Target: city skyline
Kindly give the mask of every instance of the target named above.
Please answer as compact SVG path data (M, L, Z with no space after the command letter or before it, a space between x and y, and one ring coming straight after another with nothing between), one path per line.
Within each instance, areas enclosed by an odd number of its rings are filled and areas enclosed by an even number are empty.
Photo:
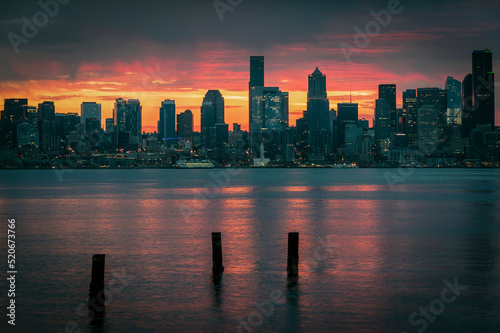
M0 104L7 98L28 98L31 105L54 100L57 113L79 112L81 102L95 102L102 105L102 123L111 116L115 98L139 99L143 108L143 131L152 132L157 128L158 106L165 99L176 100L176 114L192 109L195 129L199 131L201 102L207 90L220 90L226 101L226 124L241 123L244 130L248 130L248 56L263 55L266 59L266 85L289 92L291 126L307 107L307 77L317 66L328 77L327 88L330 105L348 101L351 91L352 101L359 104L359 117L372 121L379 84L397 84L396 107L402 106L401 91L423 87L443 88L448 75L460 81L470 72L471 50L489 48L495 53L494 46L499 44L499 24L495 17L500 8L498 3L487 1L480 6L472 2L413 3L401 2L401 12L393 14L389 24L381 27L379 34L371 36L367 46L356 50L348 62L340 44L354 45L355 29L375 20L371 12L380 13L387 9L387 2L349 4L340 8L328 2L313 1L305 6L292 0L287 7L275 2L263 13L262 24L247 32L250 18L261 11L257 3L243 2L231 11L226 11L222 22L211 2L189 2L195 5L190 16L186 4L176 4L174 9L179 15L160 30L156 22L130 34L129 28L118 28L104 18L112 7L122 14L130 14L133 6L125 3L118 8L104 5L92 28L83 23L66 37L60 26L82 23L76 13L84 18L97 8L95 3L80 4L71 2L60 6L57 15L26 44L19 44L19 52L15 53L7 37L0 44L2 61L10 65L0 70ZM2 14L2 31L21 34L22 17L30 17L41 9L36 3L10 4ZM182 29L172 29L194 15L207 29L201 29L199 25ZM276 17L277 24L271 25L271 13L279 7L287 19ZM292 32L288 20L305 22L302 29ZM259 40L253 36L267 30L271 32ZM498 72L500 62L493 58L493 72ZM497 125L500 113L498 98L495 104ZM437 18L431 28L427 24L429 16ZM74 45L63 52L54 52L68 44ZM97 27L113 34L105 36ZM168 5L157 3L158 11Z

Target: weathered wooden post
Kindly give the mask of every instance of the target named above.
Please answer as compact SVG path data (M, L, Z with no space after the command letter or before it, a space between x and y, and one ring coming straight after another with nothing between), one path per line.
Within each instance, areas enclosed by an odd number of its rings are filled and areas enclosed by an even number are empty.
M213 254L212 259L213 263L213 267L212 269L214 274L219 274L223 272L224 271L222 255L221 233L219 232L212 232L212 244Z
M298 276L299 251L299 232L289 232L288 237L288 250L287 265L287 269L288 277L294 277Z
M92 269L90 286L89 295L89 302L88 306L97 313L100 313L104 311L105 296L104 291L104 283L105 261L105 254L94 254L92 262Z

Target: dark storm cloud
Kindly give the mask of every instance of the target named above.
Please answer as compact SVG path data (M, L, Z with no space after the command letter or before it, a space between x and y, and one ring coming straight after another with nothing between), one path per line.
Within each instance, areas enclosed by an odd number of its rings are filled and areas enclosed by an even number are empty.
M115 61L132 61L150 56L166 58L171 57L196 60L195 46L199 43L225 43L236 49L243 49L255 54L263 53L277 45L286 45L316 43L319 36L331 36L331 47L337 47L343 41L353 44L354 27L364 28L366 23L373 19L369 11L385 10L389 1L368 1L274 0L244 0L232 10L224 12L224 21L220 20L211 0L171 1L118 1L72 0L60 6L58 14L49 20L28 43L19 45L20 53L15 53L6 35L11 32L21 35L23 17L30 19L41 9L37 1L12 1L3 5L0 15L1 40L0 45L0 61L5 65L0 71L0 80L11 80L50 77L52 69L32 70L33 77L27 77L14 68L30 63L54 61L60 63L56 75L69 75L74 78L79 64L86 62L108 63ZM402 13L392 16L390 24L382 29L381 34L372 38L370 43L359 56L353 57L353 62L379 62L381 66L389 70L400 67L430 73L446 64L457 70L464 59L469 59L471 49L499 46L499 23L500 5L498 1L407 1L401 1ZM377 59L377 49L390 49L394 52L384 53L384 59ZM338 51L334 59L338 61L344 60ZM414 32L406 39L400 39L406 32ZM311 54L311 58L323 56Z

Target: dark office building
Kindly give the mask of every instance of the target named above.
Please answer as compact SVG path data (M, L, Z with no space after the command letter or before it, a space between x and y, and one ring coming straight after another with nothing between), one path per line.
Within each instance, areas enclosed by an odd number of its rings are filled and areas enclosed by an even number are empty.
M379 99L383 99L384 100L389 104L390 110L390 117L391 127L395 130L398 123L396 108L396 85L394 84L380 84L379 87Z
M215 108L215 112L213 116L215 117L214 122L217 123L225 123L225 112L224 99L221 94L219 90L209 90L206 94L204 98L203 102L211 102L212 104Z
M160 110L160 115L158 125L159 140L164 144L168 145L172 144L175 137L176 137L175 132L175 100L166 100L162 102Z
M472 74L467 74L462 83L462 137L469 137L471 130L475 127L474 120L474 102L472 90L473 82L473 78Z
M99 133L101 132L101 128L100 119L94 118L87 118L85 119L84 128L84 135L87 136L97 133Z
M192 140L193 136L193 114L191 110L187 110L177 115L177 136L184 140Z
M55 117L56 131L56 136L58 140L67 141L67 137L71 132L75 132L78 126L81 122L80 114L76 113L72 113L62 114L56 113Z
M388 146L383 142L389 140L394 132L392 127L391 116L391 105L384 99L377 99L375 102L375 133L376 145L379 149L384 146Z
M346 125L351 124L357 125L358 121L358 103L337 103L337 142L338 148L345 146L345 129Z
M250 56L250 70L249 93L249 133L252 133L252 89L256 87L264 87L264 56Z
M228 124L222 123L217 123L216 125L215 123L216 143L216 147L218 148L222 148L225 143L228 143L228 137L229 129Z
M124 148L137 149L142 130L142 107L139 100L135 99L130 99L126 101L120 98L115 101L115 106L113 112L114 123L115 141L119 148Z
M54 151L58 149L58 144L56 135L55 118L55 106L53 101L45 101L38 105L38 118L40 141L40 148L41 152Z
M201 129L202 143L205 148L210 149L217 148L217 124L224 124L224 99L219 90L209 90L204 97L201 109Z
M417 88L417 108L420 108L429 106L433 106L436 110L438 118L436 131L439 128L443 129L446 127L447 113L447 91L442 89L436 88Z
M241 130L241 125L237 123L233 123L233 133L239 133Z
M315 70L308 78L307 123L309 150L309 159L323 159L325 154L327 154L331 152L332 145L330 123L330 114L329 101L327 97L326 86L326 77L316 66Z
M472 54L472 86L474 111L473 115L475 126L488 124L494 127L495 125L495 115L494 92L494 75L492 67L492 52L488 50L474 50Z
M405 132L408 136L408 142L410 147L417 147L418 131L418 119L417 94L416 89L407 89L403 94L403 111L406 115L406 121Z
M28 99L4 99L4 109L1 114L0 123L0 147L11 149L15 149L17 142L16 131L17 125L27 119Z

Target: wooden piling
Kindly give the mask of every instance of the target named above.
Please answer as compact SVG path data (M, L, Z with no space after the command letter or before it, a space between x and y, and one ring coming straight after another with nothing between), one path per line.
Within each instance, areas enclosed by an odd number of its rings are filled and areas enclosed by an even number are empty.
M89 307L92 307L94 311L99 312L105 311L104 310L105 297L104 292L104 283L105 261L105 254L94 254L92 261L92 269L90 286L89 295Z
M287 265L287 269L288 277L298 277L299 251L299 232L289 232L288 237L288 248Z
M219 232L212 232L212 246L213 254L212 259L213 263L213 267L212 269L214 274L219 274L223 272L224 271L222 255L221 233Z

